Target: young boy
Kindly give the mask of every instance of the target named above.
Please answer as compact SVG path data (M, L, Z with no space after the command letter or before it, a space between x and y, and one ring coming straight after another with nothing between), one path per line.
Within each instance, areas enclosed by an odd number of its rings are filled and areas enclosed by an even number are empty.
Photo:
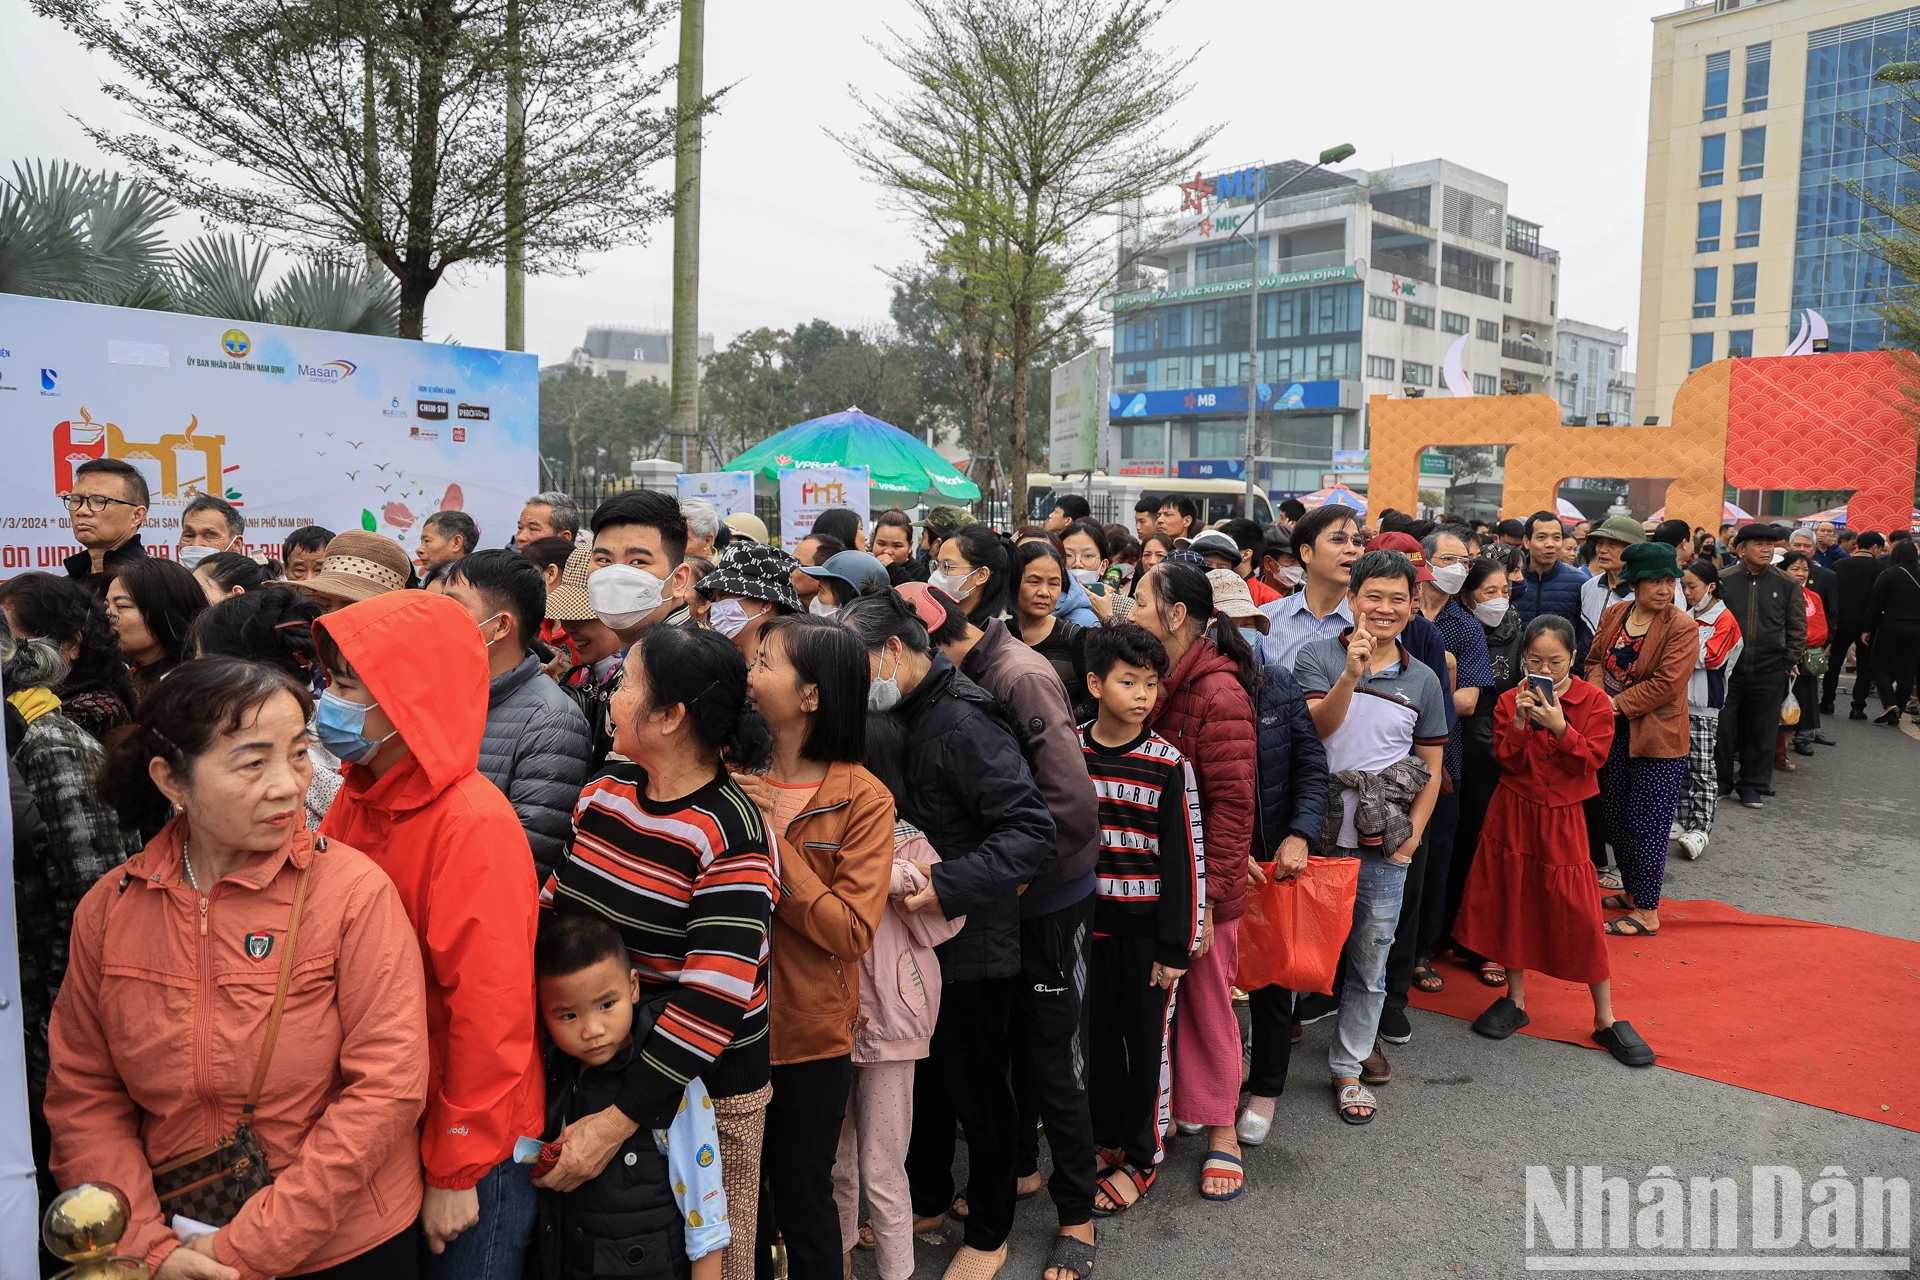
M702 1082L691 1079L670 1129L637 1132L615 1155L598 1177L567 1193L540 1191L540 1275L543 1280L571 1280L613 1274L680 1280L718 1280L722 1252L731 1240L712 1103ZM554 1046L547 1056L547 1139L556 1138L569 1122L613 1105L624 1071L647 1028L635 1026L640 983L619 932L598 916L559 916L547 911L542 917L534 959L540 1013Z
M1090 1099L1095 1138L1105 1164L1094 1209L1102 1217L1126 1211L1152 1186L1163 1151L1162 1139L1170 1114L1168 1039L1174 1012L1174 988L1200 941L1204 862L1198 792L1191 767L1179 751L1144 726L1169 665L1162 643L1140 625L1089 629L1085 640L1086 686L1098 705L1097 717L1082 730L1083 755L1098 798L1099 846L1090 979L1091 1008Z

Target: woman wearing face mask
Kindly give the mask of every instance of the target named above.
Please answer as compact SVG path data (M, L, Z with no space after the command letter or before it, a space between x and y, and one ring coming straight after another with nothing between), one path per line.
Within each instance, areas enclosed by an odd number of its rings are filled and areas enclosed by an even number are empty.
M830 619L836 618L843 607L858 596L891 588L888 569L878 558L864 551L841 551L807 571L820 585L815 597L808 607L809 614Z
M1080 658L1082 626L1053 614L1068 572L1063 555L1048 542L1035 540L1020 547L1016 553L1015 623L1021 639L1049 663L1063 684L1070 703L1085 698L1084 668Z
M747 662L753 662L762 627L775 618L801 612L801 604L790 579L799 562L782 550L745 541L734 544L716 569L700 580L695 589L708 602L707 627L730 639Z
M909 747L902 769L906 785L898 797L900 815L920 829L943 860L931 870L929 887L903 900L904 910L935 912L941 919L967 918L961 931L941 947L942 1005L929 1056L915 1070L915 1128L907 1162L917 1229L937 1230L953 1200L954 1125L943 1116L957 1115L967 1134L969 1179L963 1245L945 1273L949 1280L987 1280L1003 1266L1015 1206L1016 1108L1011 1083L1010 1010L1022 964L1020 893L1054 846L1054 823L999 701L960 674L946 654L929 648L928 621L900 592L890 591L855 600L840 619L861 638L869 655L869 707L895 711L907 722ZM954 537L942 543L940 561L958 556ZM944 620L944 611L928 601L927 613Z
M194 575L174 562L143 556L120 567L105 592L108 615L117 632L121 654L130 667L137 695L142 697L181 661L187 634L194 619L208 607L206 592Z
M973 624L980 627L990 618L1008 619L1010 608L1010 558L1005 541L987 525L975 524L966 526L944 539L931 565L928 585L939 589L958 602Z
M1062 534L1062 548L1069 576L1087 592L1089 606L1102 624L1127 621L1133 605L1132 596L1121 594L1120 587L1131 575L1131 566L1117 566L1110 558L1109 533L1091 519L1073 522Z
M1682 831L1676 841L1684 858L1698 859L1708 844L1716 813L1718 794L1716 757L1720 709L1724 704L1728 677L1745 643L1734 615L1718 597L1719 572L1710 558L1698 558L1688 565L1680 579L1686 606L1698 625L1699 650L1688 687L1690 744L1676 820Z
M233 552L214 552L201 558L191 572L205 591L209 605L214 605L231 596L259 590L270 580L266 568L250 557Z

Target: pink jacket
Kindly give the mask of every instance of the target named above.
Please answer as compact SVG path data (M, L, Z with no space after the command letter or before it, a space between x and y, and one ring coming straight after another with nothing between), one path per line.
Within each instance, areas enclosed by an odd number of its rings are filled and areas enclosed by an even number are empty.
M897 823L894 835L894 856L888 900L869 949L861 958L861 1025L854 1038L852 1061L858 1065L925 1058L938 1016L941 991L941 968L932 948L956 935L965 924L965 915L948 920L933 911L907 912L901 908L902 899L926 886L927 878L913 863L937 864L941 859L919 831L907 823Z

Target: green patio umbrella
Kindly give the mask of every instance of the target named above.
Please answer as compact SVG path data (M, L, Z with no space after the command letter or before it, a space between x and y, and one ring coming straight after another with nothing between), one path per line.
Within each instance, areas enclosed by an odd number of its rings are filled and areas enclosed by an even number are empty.
M874 496L934 497L946 501L971 501L981 496L978 486L917 437L854 408L790 426L724 464L727 471L749 470L768 483L777 483L780 469L801 464L868 467Z

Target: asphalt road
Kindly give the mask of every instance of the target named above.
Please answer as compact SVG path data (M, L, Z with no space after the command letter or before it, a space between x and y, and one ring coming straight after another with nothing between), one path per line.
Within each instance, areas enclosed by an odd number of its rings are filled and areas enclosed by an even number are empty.
M1293 1057L1293 1088L1281 1099L1270 1141L1247 1153L1247 1190L1234 1202L1212 1205L1196 1195L1203 1138L1176 1139L1156 1186L1137 1210L1101 1224L1097 1280L1185 1280L1189 1277L1367 1277L1514 1276L1528 1273L1526 1168L1598 1165L1637 1190L1653 1168L1666 1165L1685 1184L1694 1176L1734 1178L1740 1190L1738 1243L1731 1255L1657 1253L1666 1269L1710 1261L1718 1275L1763 1274L1737 1262L1750 1255L1750 1167L1793 1166L1809 1186L1830 1166L1842 1166L1855 1181L1872 1174L1920 1183L1920 1135L1660 1068L1631 1072L1599 1052L1520 1035L1499 1044L1476 1037L1457 1019L1415 1011L1413 1042L1390 1050L1396 1079L1380 1089L1382 1113L1366 1128L1340 1123L1320 1070L1332 1021L1311 1025ZM1822 921L1920 941L1920 740L1906 732L1847 720L1844 682L1839 715L1825 730L1838 743L1776 781L1778 796L1759 812L1723 807L1710 849L1698 863L1671 858L1665 893L1676 898L1712 898L1752 911ZM1044 1193L1021 1203L1004 1278L1038 1280L1054 1229L1054 1209ZM917 1242L918 1280L939 1278L960 1236L953 1226ZM1809 1254L1804 1244L1771 1261L1798 1270ZM873 1254L855 1252L855 1276L876 1277ZM1605 1250L1571 1259L1588 1271ZM1612 1260L1650 1255L1638 1242ZM1542 1224L1533 1253L1552 1253ZM1890 1266L1906 1272L1908 1248Z

